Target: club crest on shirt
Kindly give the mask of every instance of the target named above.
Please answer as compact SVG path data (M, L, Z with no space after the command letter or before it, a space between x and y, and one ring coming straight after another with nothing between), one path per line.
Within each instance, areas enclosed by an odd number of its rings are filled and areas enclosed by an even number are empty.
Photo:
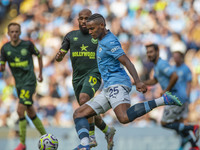
M21 55L26 56L27 54L27 50L25 49L21 49Z
M7 54L9 57L11 55L11 51L8 51Z
M100 54L102 50L102 49L100 46L99 51Z
M78 40L78 37L73 37L73 40L76 41Z
M179 76L183 76L184 72L183 74L183 71L179 71L178 74Z
M97 39L93 39L92 37L91 41L93 44L97 44L98 42L98 40Z
M164 70L164 72L168 72L170 68L168 67L167 66Z

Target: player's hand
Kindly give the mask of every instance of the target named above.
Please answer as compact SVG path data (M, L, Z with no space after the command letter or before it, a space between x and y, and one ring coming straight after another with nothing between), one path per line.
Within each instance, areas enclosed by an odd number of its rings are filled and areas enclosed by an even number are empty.
M145 84L144 83L140 81L140 82L135 83L137 91L144 93L148 92L147 91L147 88Z
M62 61L62 60L66 53L61 51L60 50L57 54L56 53L55 60L59 62Z
M5 69L5 65L0 65L0 72L3 72Z
M38 82L42 82L43 80L43 78L41 74L39 74L38 79L37 77Z
M167 90L163 90L160 94L161 97L166 91Z

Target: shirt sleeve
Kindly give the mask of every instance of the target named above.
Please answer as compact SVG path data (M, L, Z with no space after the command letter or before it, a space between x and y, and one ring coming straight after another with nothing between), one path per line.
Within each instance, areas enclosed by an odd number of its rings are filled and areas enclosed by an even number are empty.
M110 41L108 44L108 52L107 50L108 55L110 55L116 59L117 59L121 56L126 54L125 53L122 48L120 42L117 40L113 40L115 41Z
M70 47L70 37L69 39L70 33L69 33L64 37L60 50L66 53L67 53Z
M0 61L1 64L5 64L6 60L6 55L4 49L4 45L1 50Z
M161 74L167 77L170 77L175 71L172 66L170 66L166 61L162 61L158 63L157 66L158 71L159 69L159 74ZM154 78L158 79L156 78L158 78L156 74L154 73ZM154 71L155 72L155 68Z
M168 77L170 77L175 71L172 66L171 66L166 62L164 62L160 64L159 67L160 72L167 76Z
M33 43L30 41L30 44L29 49L31 52L33 54L37 56L41 55L40 54L40 53Z

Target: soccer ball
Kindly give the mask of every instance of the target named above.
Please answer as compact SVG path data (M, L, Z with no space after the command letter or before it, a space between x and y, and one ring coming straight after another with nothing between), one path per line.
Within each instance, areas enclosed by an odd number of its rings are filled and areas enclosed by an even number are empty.
M41 135L38 145L39 150L57 150L58 146L58 141L56 137L54 135L50 134L46 134L42 136Z

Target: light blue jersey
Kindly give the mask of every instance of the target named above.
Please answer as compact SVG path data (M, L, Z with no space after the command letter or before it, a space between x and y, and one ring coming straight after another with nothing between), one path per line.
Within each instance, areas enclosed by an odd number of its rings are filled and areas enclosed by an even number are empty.
M168 85L170 80L170 76L175 72L174 68L166 61L160 58L159 59L157 63L154 67L154 78L156 78L160 84L162 89L164 90L166 89ZM186 100L184 96L183 97L181 92L184 91L180 88L182 88L179 82L177 81L175 85L173 87L170 92L171 92L178 97L181 101L182 102L184 103Z
M173 68L176 72L178 76L179 77L177 83L178 81L180 85L181 83L181 89L178 90L181 91L183 97L187 100L189 100L189 97L187 95L187 83L192 81L192 74L189 68L186 64L181 64L183 65L176 67L178 66L173 66Z
M130 87L131 89L131 81L129 77L124 69L123 65L119 62L118 58L123 55L126 55L121 47L121 45L116 36L114 36L109 30L105 37L101 40L98 41L97 57L98 67L101 74L102 78L104 82L104 88L108 87L112 85L118 84Z

